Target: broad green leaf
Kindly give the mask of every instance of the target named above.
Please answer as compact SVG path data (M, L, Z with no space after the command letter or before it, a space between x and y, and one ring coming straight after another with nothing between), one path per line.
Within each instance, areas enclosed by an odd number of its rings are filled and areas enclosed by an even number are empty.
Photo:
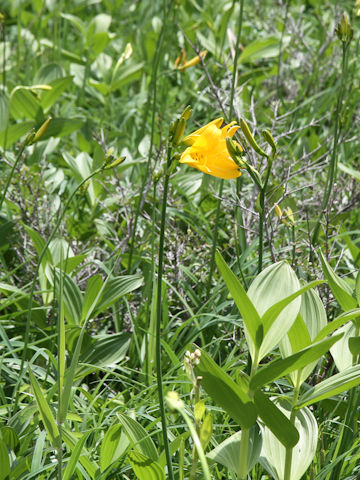
M42 123L45 119L44 114L39 101L36 97L35 94L30 91L29 87L17 86L12 92L10 98L10 114L17 120L26 118L33 120L38 124Z
M301 298L301 302L300 311L298 316L288 333L281 341L279 345L282 357L284 358L289 356L296 352L305 348L314 342L321 329L325 327L327 323L327 318L325 309L321 300L316 291L311 289L303 294ZM318 361L313 362L299 371L290 372L290 377L294 386L300 386L306 380Z
M0 438L0 463L1 467L0 472L0 480L6 480L6 479L10 473L10 460L8 451L5 443Z
M111 90L114 91L137 79L141 77L142 70L145 64L144 62L134 64L130 65L125 64L120 67L117 71L115 75L111 86Z
M353 356L349 348L349 339L355 337L356 333L356 328L353 323L348 323L338 330L338 333L343 333L343 338L329 350L334 360L335 364L337 368L340 372L345 371L350 368L353 364Z
M243 319L250 338L253 351L257 347L259 346L262 340L262 327L260 317L254 305L249 298L243 287L238 279L230 269L219 252L216 252L216 262L219 270L232 296Z
M105 287L101 298L96 306L95 315L102 313L106 309L111 306L123 296L128 293L132 292L141 286L143 282L143 277L136 275L126 275L117 277L110 278Z
M34 375L29 368L29 375L32 388L39 411L41 419L46 429L50 442L54 448L61 448L60 441L59 431L54 417L52 413L49 405L45 397L42 392L40 387Z
M62 79L65 75L64 70L60 64L54 63L49 63L43 65L40 69L36 71L35 75L34 80L37 84L50 84L54 81L58 79Z
M295 421L295 426L299 434L299 440L293 450L290 478L292 480L300 480L310 465L316 452L318 436L318 427L315 417L309 409L305 408L296 412ZM272 477L276 480L284 480L284 469L286 449L266 426L263 430L263 445L260 458L260 462ZM277 400L276 403L278 408L289 418L291 412L290 407L285 401Z
M84 126L85 122L82 118L67 118L57 117L52 119L46 131L40 140L46 140L52 137L59 137L61 138L65 136L69 135Z
M220 444L215 447L212 451L207 454L207 458L219 463L235 473L239 471L240 463L240 452L241 430L232 435ZM256 423L251 429L250 434L247 461L247 466L248 472L254 467L258 460L260 455L262 444L262 437L260 429Z
M90 455L83 445L82 447L82 453L79 457L79 461L91 478L95 478L96 476L95 474L99 467L93 462L90 459L89 461ZM72 453L75 449L79 441L73 433L62 427L62 439Z
M333 320L322 328L315 338L315 341L321 340L333 332L338 329L351 320L355 320L360 318L360 308L354 309L344 313L340 315Z
M254 395L254 401L258 411L258 414L266 426L283 445L287 448L291 448L295 446L299 439L299 434L296 428L279 408L275 404L275 403L259 390L257 390Z
M127 333L120 333L116 334L105 335L97 337L89 348L80 356L79 361L80 364L76 371L76 377L78 378L86 375L97 367L101 368L106 366L115 364L123 360L128 350L130 343L130 335ZM88 364L86 365L80 365L82 364Z
M157 461L158 455L156 448L148 432L137 421L130 417L124 414L118 414L118 418L132 445L135 450L153 461Z
M36 441L32 458L31 467L30 473L34 474L35 473L42 467L42 461L44 453L46 437L47 433L44 429L38 436Z
M263 340L259 350L259 361L273 349L286 334L296 319L300 309L301 299L297 297L279 313L275 320L273 319L271 307L278 312L276 304L284 300L291 295L294 294L300 290L300 283L295 273L287 262L283 261L269 266L260 273L253 281L247 293L254 306L261 317L265 314L265 321L270 325L269 317L272 323L266 335ZM247 330L245 332L249 345L249 349L253 358L252 347L248 337Z
M63 78L57 79L51 82L49 85L51 88L51 90L46 90L41 93L41 101L40 101L42 108L46 111L55 103L58 98L69 86L72 82L72 76L68 76Z
M202 447L204 451L207 447L210 441L212 436L213 426L212 417L210 413L207 413L201 425L200 430L200 434L199 436Z
M10 125L7 129L1 131L0 136L0 145L3 149L10 147L14 143L27 134L28 134L35 125L34 121L23 121L25 122L18 123L14 125Z
M349 349L352 355L356 357L359 355L360 351L360 337L351 337L348 342L349 346Z
M357 307L357 303L352 294L353 293L351 287L341 278L336 274L326 260L321 251L319 253L322 266L323 272L334 295L337 300L341 306L345 311L353 309Z
M258 371L250 381L250 388L254 390L279 378L284 376L293 371L301 369L318 359L329 350L331 346L341 338L343 334L339 334L318 342L307 347L286 358L274 360Z
M74 325L80 325L81 318L82 300L82 293L77 285L74 281L69 275L64 272L60 272L59 268L52 271L53 277L51 275L49 270L47 270L48 275L47 276L51 283L54 287L57 294L57 298L61 298L59 289L60 287L60 274L62 277L63 286L62 297L64 303L65 317L68 323Z
M339 162L338 165L339 169L348 174L358 181L359 183L360 181L360 171L348 166L344 165L343 163Z
M93 170L93 160L87 153L83 152L79 154L76 158L72 157L68 152L63 152L63 157L65 161L69 166L74 174L75 178L79 183L89 177ZM92 208L94 207L96 202L96 194L94 186L94 181L92 178L89 182L88 187L86 191L86 195Z
M0 131L3 131L6 127L8 123L9 117L9 102L7 94L2 90L0 92Z
M91 312L95 307L94 300L100 291L101 287L103 286L103 282L100 274L96 274L89 278L84 295L82 306L81 318L81 322L83 322L90 311L90 315L91 317ZM98 300L100 301L101 296Z
M171 454L173 454L178 450L179 450L184 443L190 435L190 431L187 431L182 434L178 435L174 438L176 439L172 441L169 446ZM159 456L158 460L157 461L159 465L163 468L166 466L166 453L164 449Z
M134 450L129 453L128 456L129 461L136 476L140 480L165 480L165 475L164 471L160 465L155 461L139 452Z
M200 364L196 366L196 374L203 377L201 385L214 401L218 405L224 409L242 428L249 428L255 424L257 416L256 409L245 391L237 384L233 381L231 377L220 368L205 351L201 350Z
M265 38L261 38L257 39L245 46L239 58L239 63L251 62L262 59L264 59L278 56L279 52L280 42L278 38L272 37Z
M70 458L62 475L62 480L72 480L76 467L81 455L84 455L83 449L86 441L88 437L91 432L90 431L83 434L82 436L77 442L75 446L72 450Z
M278 317L283 310L294 300L312 288L324 282L323 281L317 280L304 286L300 289L282 300L271 306L263 315L261 319L264 327L264 336L267 334L274 322Z
M10 449L14 451L16 450L19 444L19 439L18 434L17 434L15 429L9 426L2 426L0 429L0 439L4 441L5 445Z
M107 431L101 443L100 454L100 468L102 472L114 462L123 456L127 449L129 445L128 437L124 434L122 426L119 424L115 424L110 427Z
M300 397L297 404L297 408L301 408L308 405L319 402L319 401L333 396L348 390L360 384L360 365L356 365L328 378L310 389Z

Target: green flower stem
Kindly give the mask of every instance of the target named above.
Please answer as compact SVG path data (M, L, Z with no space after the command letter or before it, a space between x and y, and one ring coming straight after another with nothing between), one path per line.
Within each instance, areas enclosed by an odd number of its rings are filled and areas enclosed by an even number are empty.
M250 430L251 429L247 428L246 429L242 429L241 433L240 448L240 459L239 464L240 464L238 472L237 471L238 480L246 480L247 476L247 469L249 445Z
M321 219L330 199L334 183L336 180L337 156L338 143L340 131L339 122L345 88L347 73L347 53L349 44L343 44L342 55L342 69L341 82L337 101L335 111L335 120L332 155L327 173L326 184L319 217L314 228L311 241L313 248L317 245L321 222Z
M27 354L32 314L32 305L36 283L42 261L46 253L50 243L54 237L67 210L78 190L92 178L103 170L103 167L97 169L81 182L73 191L67 201L61 213L58 217L55 226L46 243L39 257L30 290L29 297L26 323L24 341L24 346L22 351L22 355L19 374L15 389L15 397L13 397L13 407L12 414L16 413L18 406L20 392L19 387L23 378L23 372Z
M6 194L15 171L18 164L23 153L25 149L28 144L26 140L22 145L17 156L9 175L4 189L1 196L0 201L0 210L1 212L2 205L5 199Z
M266 190L270 174L273 158L270 159L268 158L269 165L268 166L265 177L265 180L260 190L260 199L259 197L260 202L259 225L259 241L258 262L258 274L262 272L263 256L263 241L264 231L265 209L265 202Z
M161 419L163 439L166 458L168 469L168 480L174 480L171 456L168 439L164 400L161 361L161 334L162 312L162 286L164 251L165 229L166 218L167 200L169 185L169 181L170 177L169 172L169 168L171 164L171 147L168 146L167 165L164 182L161 216L160 230L159 247L158 267L156 309L156 362L157 386Z

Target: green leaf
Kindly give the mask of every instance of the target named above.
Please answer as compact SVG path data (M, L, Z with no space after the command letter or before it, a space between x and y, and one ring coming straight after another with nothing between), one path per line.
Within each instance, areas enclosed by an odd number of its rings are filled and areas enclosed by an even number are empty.
M41 93L41 101L40 101L42 108L46 111L53 105L60 96L68 87L72 82L73 76L68 76L66 77L57 79L52 81L49 85L51 88L51 90L46 90Z
M88 280L84 296L82 305L81 322L83 322L88 315L91 316L91 312L95 309L94 300L99 293L103 285L103 282L100 274L96 274ZM101 295L99 299L100 302Z
M61 138L65 136L69 135L77 130L78 130L84 126L85 122L82 118L67 118L57 117L52 119L46 131L40 140L46 140L52 137L59 137Z
M351 320L354 320L360 317L360 309L358 308L344 313L340 315L333 320L322 328L315 338L315 341L321 340L327 336L334 331L338 329Z
M338 333L342 333L343 335L342 339L333 346L330 351L335 363L337 369L341 372L346 370L352 367L353 363L353 356L349 348L349 340L357 334L355 325L352 323L348 323L338 330Z
M299 398L296 409L318 402L323 399L328 398L348 390L360 384L360 364L347 369L323 381L310 389Z
M317 446L318 434L318 429L315 417L309 409L306 408L296 412L295 421L295 426L299 434L299 439L293 451L290 476L290 480L300 480L310 465L315 455ZM263 466L275 480L283 480L286 449L271 432L266 426L263 431L263 444L260 461ZM284 400L276 400L277 407L283 412L286 417L290 417L291 409L290 405Z
M6 445L4 441L0 440L0 463L1 467L0 472L0 480L6 480L6 479L10 473L10 460L8 451Z
M265 321L268 329L267 333L264 337L259 350L258 359L259 361L274 348L286 334L296 319L300 308L301 300L298 296L288 305L281 311L282 301L286 304L290 296L300 291L300 283L293 270L287 262L283 261L271 265L262 271L253 281L247 293L254 306L261 317L261 322L265 322L263 316L265 313ZM254 359L250 342L249 349ZM245 330L246 337L248 341L248 334Z
M11 125L0 133L0 146L5 149L12 145L22 137L29 133L30 131L36 124L32 121L23 121L25 122L18 123L14 125Z
M262 317L262 322L264 326L264 336L269 331L274 322L278 317L281 312L294 300L307 291L316 286L324 282L320 280L315 281L311 282L300 289L299 290L273 305L266 311Z
M90 455L83 445L82 448L82 453L79 457L79 461L85 469L90 477L91 478L96 478L95 474L98 468L96 464L90 460L89 461ZM63 440L69 449L69 450L73 452L79 442L73 433L69 432L66 428L62 428L62 436ZM81 443L78 447L80 448Z
M10 112L13 117L18 120L19 119L27 118L35 121L39 124L43 122L45 118L44 114L39 101L35 96L28 87L17 86L12 92L10 98Z
M101 471L105 470L114 462L121 458L126 451L129 445L129 441L127 437L124 433L121 424L115 424L110 427L107 431L101 443L100 454L100 467Z
M349 349L352 355L354 356L358 356L360 352L360 337L350 337L348 343L349 341Z
M342 334L340 334L318 342L301 350L290 356L283 359L279 359L275 360L259 370L253 377L250 382L250 389L254 390L283 376L295 370L299 370L318 359L329 350L332 345L342 337Z
M252 62L257 60L275 57L279 56L280 40L274 37L267 37L258 39L250 43L243 49L242 53L239 58L239 63Z
M110 278L105 287L102 295L96 307L95 311L95 315L102 313L106 309L111 306L123 296L135 290L141 286L143 282L143 277L136 275L126 275Z
M214 401L228 413L243 428L249 428L255 424L257 416L256 409L245 391L233 381L231 377L224 372L212 359L205 351L201 350L200 364L196 366L196 374L203 377L201 385Z
M136 451L145 456L153 461L157 461L158 457L157 451L155 446L147 431L134 419L124 414L118 414L119 420L125 431L128 437Z
M268 428L283 445L287 448L291 448L295 446L299 439L299 434L296 428L278 407L265 395L260 390L256 390L254 396L254 401L261 419Z
M208 458L224 466L235 473L239 471L240 463L240 455L241 431L239 431L229 437L207 454L207 458ZM254 467L258 460L260 455L262 444L262 437L260 429L256 423L252 428L250 432L247 461L247 471L249 472Z
M238 279L227 265L221 254L217 251L215 256L217 265L220 272L232 296L243 319L247 330L254 346L259 346L262 340L262 327L260 317L255 307L246 293L243 287Z
M72 450L70 458L67 464L62 476L62 480L71 480L75 471L76 467L82 453L84 456L83 448L88 437L91 431L84 433L81 437L77 442L75 446Z
M29 369L29 375L31 384L39 411L41 419L46 429L50 442L54 448L61 448L59 432L56 422L49 406L45 398L37 381L30 368Z
M106 366L115 364L123 360L128 350L130 343L130 335L127 333L119 333L117 334L104 335L97 337L92 345L81 355L79 360L80 364L87 364L86 366L79 365L76 371L76 377L78 378L88 374L97 367L101 368Z
M359 182L360 182L360 172L351 167L347 166L340 162L338 164L339 169L353 177L353 178Z
M160 465L155 461L148 457L136 451L133 451L128 454L128 458L131 465L136 476L140 480L165 480L165 475L164 471Z
M326 260L321 251L319 253L322 266L323 272L334 295L337 300L341 306L345 311L356 308L357 304L356 300L353 298L352 293L353 293L351 287L341 278L335 273Z
M19 444L19 439L18 434L17 434L15 429L9 426L4 426L0 428L0 439L4 441L5 445L10 449L14 451L16 451L17 448Z
M359 307L360 305L360 270L359 270L356 277L355 286L355 293L358 305Z

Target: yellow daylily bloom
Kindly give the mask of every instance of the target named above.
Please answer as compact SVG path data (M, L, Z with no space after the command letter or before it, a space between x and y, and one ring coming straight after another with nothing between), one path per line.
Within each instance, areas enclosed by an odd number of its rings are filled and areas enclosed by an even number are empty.
M226 142L226 137L232 138L239 127L232 122L220 129L223 122L223 118L217 118L198 130L184 138L183 143L190 146L181 154L179 162L189 165L203 172L219 178L230 179L239 177L241 174L239 167L231 157L227 149ZM240 145L236 143L239 147L243 151Z

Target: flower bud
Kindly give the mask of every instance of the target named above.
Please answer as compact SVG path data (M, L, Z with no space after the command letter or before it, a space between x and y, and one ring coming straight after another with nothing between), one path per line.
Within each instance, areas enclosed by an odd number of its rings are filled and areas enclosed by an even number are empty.
M52 120L52 119L50 116L41 126L37 131L34 136L32 143L35 143L40 140L44 135L48 129L49 126Z
M207 50L205 50L201 52L196 56L191 59L187 62L182 64L177 67L179 69L182 71L185 71L186 69L196 65L201 62L202 59L205 58L206 54L207 54Z
M282 211L278 204L275 204L275 212L278 218L281 219L282 217Z
M350 24L348 16L344 11L341 21L336 25L335 32L336 33L340 41L344 44L349 44L352 39L353 35L353 29Z
M103 170L106 170L111 169L116 167L125 161L126 157L124 156L120 157L119 156L116 160L111 163L105 163L103 167Z
M185 109L181 115L185 120L189 120L190 116L191 118L192 113L192 109L190 105L188 105Z
M268 130L264 130L262 133L263 136L267 142L270 146L272 150L273 155L275 155L277 148L273 137L270 131Z
M177 146L180 143L185 131L186 123L186 121L184 117L182 116L178 119L177 123L173 136L172 142L173 146Z
M242 119L240 121L240 127L245 137L249 144L256 152L265 157L267 156L266 154L260 147L255 140L255 139L252 134L246 121Z

